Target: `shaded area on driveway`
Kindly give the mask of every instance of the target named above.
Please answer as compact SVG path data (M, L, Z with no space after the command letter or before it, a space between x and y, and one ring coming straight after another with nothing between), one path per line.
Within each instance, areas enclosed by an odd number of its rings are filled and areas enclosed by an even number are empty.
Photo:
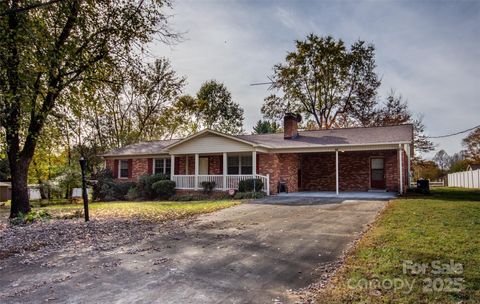
M201 216L193 220L183 221L181 225L159 226L147 240L136 242L112 250L94 254L87 248L81 251L61 251L53 255L45 257L33 265L23 265L20 258L12 258L1 264L0 293L0 303L36 303L48 301L52 303L104 302L117 303L145 302L152 303L271 303L275 300L282 302L291 302L286 290L302 288L317 281L325 270L321 267L338 260L342 253L374 219L384 205L385 201L329 201L309 199L308 203L300 204L280 198L280 205L260 200ZM16 295L11 291L12 285L20 284L27 289Z

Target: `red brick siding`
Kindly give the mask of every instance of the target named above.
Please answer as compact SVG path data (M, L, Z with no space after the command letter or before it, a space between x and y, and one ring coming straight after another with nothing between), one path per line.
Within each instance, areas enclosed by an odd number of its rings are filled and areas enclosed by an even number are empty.
M263 175L270 175L270 194L277 194L277 187L279 179L280 174L279 165L279 160L278 155L273 153L267 154L258 154L258 174Z
M279 154L271 153L269 154L258 154L258 174L263 175L270 174L270 190L271 194L276 194L278 189L278 182L287 182L288 192L294 192L298 191L298 174L297 174L299 167L299 155L295 154Z
M134 159L129 159L129 174L130 178L123 178L119 180L126 181L137 181L140 176L146 174L148 174L148 159L146 158L132 158ZM114 174L114 176L117 176L118 172L115 172L115 159L106 159L105 164L107 169L111 170Z
M396 150L389 150L385 151L364 151L339 153L339 191L368 191L370 188L370 158L375 157L383 157L386 183L386 189L389 191L399 191L398 166L398 158ZM305 154L301 156L301 178L302 182L301 189L309 191L335 191L335 153L327 153Z
M210 175L222 175L223 173L223 156L221 155L212 155L214 156L209 156L209 168L208 170Z
M178 175L186 175L186 162L187 156L176 156L175 159L176 159L175 166L175 174ZM194 156L188 156L188 175L194 175L195 173L195 160Z

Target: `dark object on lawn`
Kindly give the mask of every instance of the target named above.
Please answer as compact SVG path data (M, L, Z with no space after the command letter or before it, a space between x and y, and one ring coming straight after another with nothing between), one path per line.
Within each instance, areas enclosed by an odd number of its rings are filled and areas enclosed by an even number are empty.
M204 181L200 183L203 188L203 192L206 194L211 194L216 185L215 181Z
M278 193L280 193L284 192L288 193L288 188L286 182L279 182L278 185Z
M80 162L82 177L82 195L84 204L84 208L85 222L89 221L88 198L87 189L86 184L87 186L86 173L86 164L87 166L86 160L82 156L79 161Z
M430 193L429 182L429 180L424 179L420 179L418 180L417 181L417 189L419 193L428 194Z

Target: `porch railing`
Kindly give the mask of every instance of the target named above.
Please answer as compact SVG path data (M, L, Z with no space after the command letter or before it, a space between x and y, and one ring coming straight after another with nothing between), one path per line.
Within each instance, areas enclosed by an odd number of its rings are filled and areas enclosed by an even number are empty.
M202 189L201 183L205 181L211 181L215 182L215 189L220 190L238 189L239 181L255 178L262 180L263 184L262 190L269 195L269 176L255 175L197 175L199 176L191 175L174 175L170 178L176 183L176 189L191 189L193 190ZM197 179L197 185L194 184Z

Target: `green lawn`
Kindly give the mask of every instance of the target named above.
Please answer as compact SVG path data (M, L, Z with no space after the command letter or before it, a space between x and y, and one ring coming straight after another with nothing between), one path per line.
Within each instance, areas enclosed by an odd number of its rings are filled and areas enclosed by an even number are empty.
M329 287L319 294L319 303L480 303L480 191L476 191L456 188L433 189L431 196L412 195L408 197L392 201L369 232L362 238L353 251L347 258L345 265L333 279ZM449 263L451 260L462 265L463 270L456 264L455 273L434 274L435 267ZM404 271L404 261L411 261L415 263L427 263L424 274L413 274L409 267ZM459 283L465 287L463 291L458 291ZM431 265L438 260L440 264Z

